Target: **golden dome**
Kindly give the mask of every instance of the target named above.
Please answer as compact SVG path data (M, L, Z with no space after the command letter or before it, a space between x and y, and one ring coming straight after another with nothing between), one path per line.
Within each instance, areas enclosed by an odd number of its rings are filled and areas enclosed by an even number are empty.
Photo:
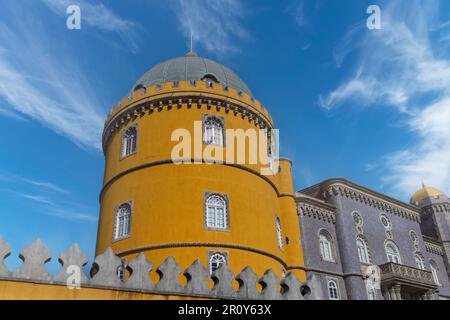
M424 186L423 188L419 190L412 196L411 201L412 204L418 204L427 198L437 198L441 196L446 195L443 192L437 189L432 187L428 187Z

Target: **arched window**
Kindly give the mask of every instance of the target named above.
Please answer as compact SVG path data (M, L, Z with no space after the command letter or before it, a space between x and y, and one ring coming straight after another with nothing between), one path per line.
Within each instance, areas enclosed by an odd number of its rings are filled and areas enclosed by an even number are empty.
M336 280L330 280L332 279L328 280L328 284L329 298L331 300L339 300L339 292L338 285Z
M209 264L210 274L211 274L217 270L219 269L219 267L227 263L227 261L226 254L222 253L213 253L215 254L211 254L209 260Z
M282 234L281 223L279 217L277 217L276 220L276 227L277 237L278 245L280 249L283 249L283 238Z
M370 264L370 257L367 243L364 238L358 237L356 241L356 244L358 253L359 261L362 263L366 264Z
M116 209L115 228L115 232L114 236L115 240L130 236L131 224L131 205L128 203L126 203L121 205Z
M209 116L204 118L203 129L203 136L204 134L203 140L205 144L207 144L222 147L224 146L224 132L225 128L222 120L216 117Z
M437 265L435 262L436 261L431 260L430 263L430 267L434 282L438 285L440 285L439 277L439 273Z
M200 80L202 80L206 82L208 87L212 88L214 83L219 83L219 81L215 75L211 74L207 74Z
M401 259L398 247L392 241L388 241L387 243L386 241L385 249L388 261L393 263L400 264L401 264Z
M377 300L377 297L375 289L373 285L372 284L368 284L367 287L367 292L368 300Z
M416 254L415 255L415 263L417 268L423 270L425 270L425 266L424 259L420 256L422 255Z
M128 156L136 152L137 142L137 128L136 126L132 126L125 131L122 138L122 144L121 157L123 158Z
M207 228L218 230L228 230L228 218L227 201L225 197L221 195L217 194L211 194L206 197L205 204L205 208L206 224Z
M322 260L334 262L335 261L333 253L333 248L331 235L326 231L322 230L319 235L319 237L320 251Z

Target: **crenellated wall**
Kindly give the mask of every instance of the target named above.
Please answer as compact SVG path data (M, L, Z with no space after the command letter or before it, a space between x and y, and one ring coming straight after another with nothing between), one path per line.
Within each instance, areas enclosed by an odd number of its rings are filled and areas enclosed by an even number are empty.
M272 270L268 270L260 277L248 266L236 276L224 265L210 276L209 273L199 260L194 261L184 272L173 258L169 257L155 269L152 263L148 261L144 254L140 254L126 265L126 278L122 281L116 272L123 262L110 248L94 259L89 276L82 271L88 263L87 257L76 244L60 255L58 259L62 266L56 276L51 276L44 265L52 259L51 253L39 239L20 251L19 256L24 263L17 269L10 272L2 261L11 254L10 246L0 237L0 300L15 299L46 299L69 300L74 299L93 300L127 300L200 299L303 300L320 299L322 290L317 284L317 279L313 278L304 283L300 282L294 274L290 273L280 280ZM73 285L73 268L80 270L80 289L70 289L69 284ZM153 272L159 277L155 283L150 276Z

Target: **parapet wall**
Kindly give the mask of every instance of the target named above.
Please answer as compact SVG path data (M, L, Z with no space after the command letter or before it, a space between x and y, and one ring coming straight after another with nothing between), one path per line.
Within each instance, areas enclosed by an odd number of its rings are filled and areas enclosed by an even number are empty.
M224 265L211 275L198 259L183 271L172 257L168 257L155 271L159 276L159 281L154 284L149 275L153 270L153 265L142 253L125 266L129 274L123 282L118 275L118 269L123 266L122 260L113 253L112 249L108 249L102 254L96 257L90 270L92 275L87 276L83 271L89 260L76 243L60 255L58 261L63 265L55 276L50 275L45 266L52 258L51 254L40 239L36 240L30 245L21 250L19 256L23 263L19 268L10 272L2 261L11 254L10 247L0 236L0 299L231 299L254 300L311 300L322 299L323 295L318 279L312 278L304 283L300 282L293 273L289 273L280 281L272 270L266 271L263 276L259 278L249 266L236 276ZM211 289L208 283L210 278L214 283ZM180 281L180 276L185 278L185 286ZM75 276L75 270L80 271L79 276ZM80 290L72 289L79 284Z

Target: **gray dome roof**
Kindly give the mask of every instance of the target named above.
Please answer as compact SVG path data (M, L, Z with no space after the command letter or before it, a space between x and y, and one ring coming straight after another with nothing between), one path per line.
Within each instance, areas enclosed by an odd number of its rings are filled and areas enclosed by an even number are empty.
M135 84L134 89L140 86L146 87L150 85L160 84L168 82L173 82L186 80L195 81L202 80L205 76L223 85L246 93L252 95L250 90L244 82L231 70L225 66L214 61L205 58L199 57L193 52L189 52L186 56L172 59L161 63L157 65L143 75Z

